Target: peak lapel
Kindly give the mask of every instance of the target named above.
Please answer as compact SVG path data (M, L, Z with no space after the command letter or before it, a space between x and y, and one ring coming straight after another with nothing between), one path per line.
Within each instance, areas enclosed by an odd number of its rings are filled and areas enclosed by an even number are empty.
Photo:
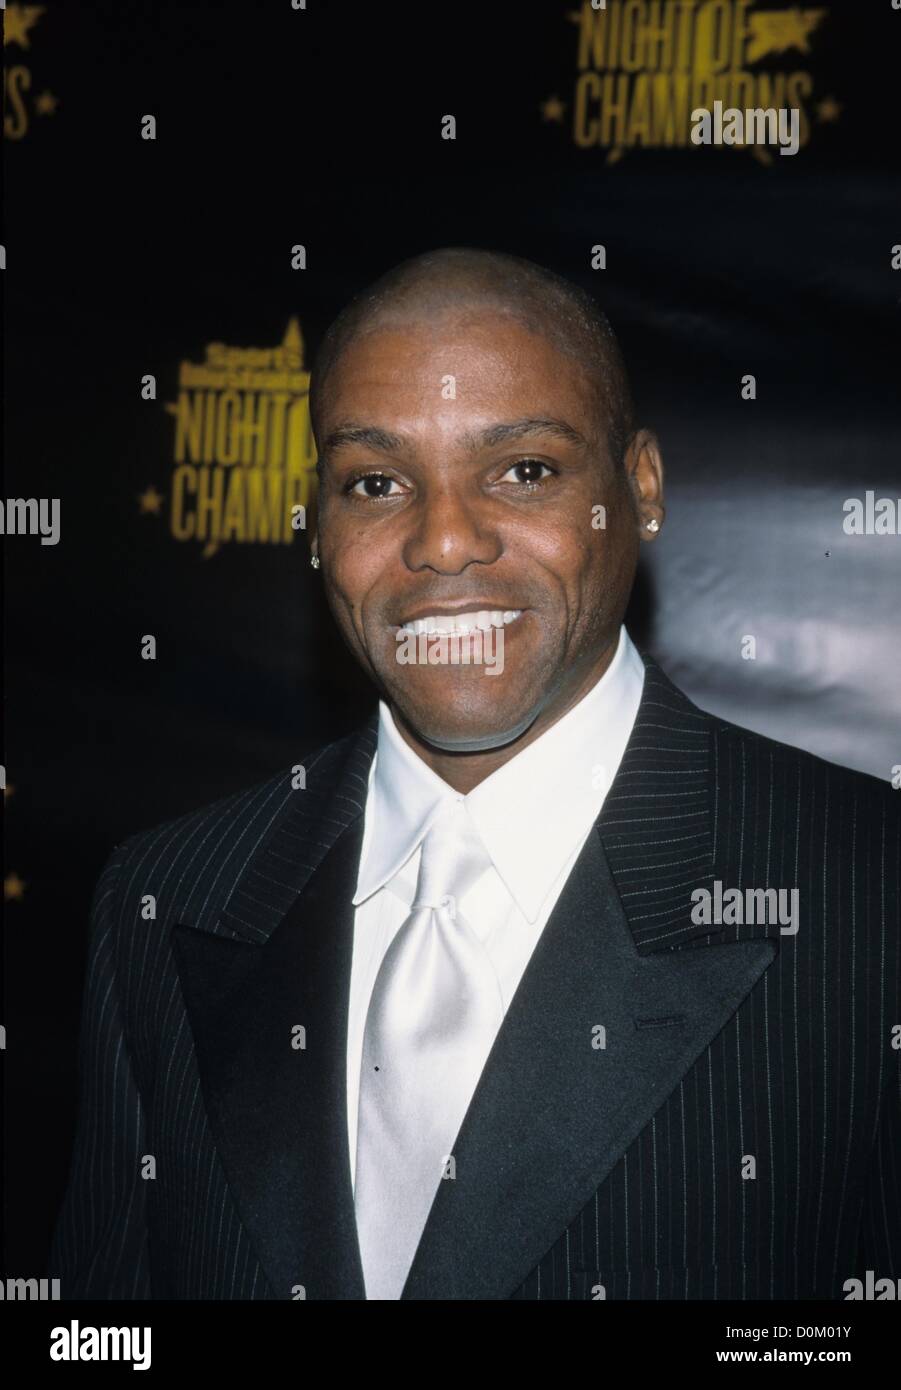
M455 1175L440 1186L403 1293L403 1299L502 1299L510 1296L575 1217L712 1038L720 1030L773 958L775 946L761 942L641 955L614 890L599 834L591 833L525 973L492 1050L454 1148Z
M638 950L643 953L672 949L710 931L691 922L691 893L695 888L711 886L714 872L717 787L713 776L712 719L694 706L649 657L645 656L645 683L636 720L622 760L597 822L608 860Z
M375 723L371 720L341 759L330 754L323 765L309 769L307 789L294 792L267 835L248 860L224 908L213 918L183 922L173 929L173 943L210 1123L237 1207L276 1298L291 1299L301 1284L308 1299L355 1299L364 1297L353 1209L346 1118L346 1025L353 933L353 897L362 840L365 778L375 745Z

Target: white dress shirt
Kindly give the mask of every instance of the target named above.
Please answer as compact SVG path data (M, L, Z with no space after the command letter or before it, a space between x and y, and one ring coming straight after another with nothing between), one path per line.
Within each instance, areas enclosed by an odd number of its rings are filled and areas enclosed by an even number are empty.
M361 856L356 892L347 1043L347 1111L351 1174L355 1183L358 1106L362 1045L367 1012L377 972L393 937L408 916L417 884L421 844L443 800L464 801L492 862L459 905L460 913L481 939L498 976L505 1014L557 899L600 811L629 739L645 682L643 662L623 626L611 665L584 697L554 725L463 797L433 772L400 735L387 705L380 700L377 750L370 770Z

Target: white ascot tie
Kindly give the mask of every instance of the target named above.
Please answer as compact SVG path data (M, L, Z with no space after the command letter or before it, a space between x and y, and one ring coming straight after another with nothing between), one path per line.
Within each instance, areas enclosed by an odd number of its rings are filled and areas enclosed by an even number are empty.
M366 1020L362 1051L354 1201L367 1299L399 1299L440 1181L452 1181L451 1150L504 1014L498 978L481 942L456 907L491 862L462 801L444 803L423 842L416 894L410 911L388 948L375 981Z

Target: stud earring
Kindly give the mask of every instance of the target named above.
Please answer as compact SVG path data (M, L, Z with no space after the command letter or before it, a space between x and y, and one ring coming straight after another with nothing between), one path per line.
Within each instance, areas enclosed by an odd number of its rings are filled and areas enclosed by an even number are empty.
M314 554L311 556L310 563L313 568L318 569L320 568L320 561L318 556Z
M647 521L645 523L645 527L650 531L655 533L660 530L660 525L657 519L652 517Z

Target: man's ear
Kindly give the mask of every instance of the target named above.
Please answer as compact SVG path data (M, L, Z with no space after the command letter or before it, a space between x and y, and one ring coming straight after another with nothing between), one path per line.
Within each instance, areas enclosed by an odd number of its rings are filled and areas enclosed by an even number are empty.
M663 463L659 442L654 432L645 428L635 431L626 449L624 464L627 477L635 502L640 539L648 541L653 540L662 527L665 516L665 508L663 500Z

